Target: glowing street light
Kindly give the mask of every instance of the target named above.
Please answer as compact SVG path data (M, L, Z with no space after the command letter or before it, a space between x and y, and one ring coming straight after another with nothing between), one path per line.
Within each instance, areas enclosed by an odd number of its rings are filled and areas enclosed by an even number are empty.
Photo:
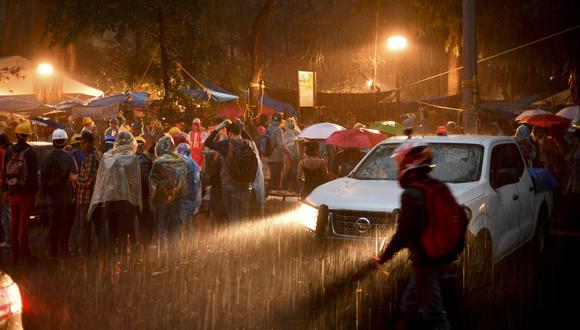
M407 46L407 40L405 37L401 36L392 36L387 39L387 48L392 51L399 51L404 50Z
M370 79L366 81L366 83L367 87L372 88L374 83L373 79Z
M54 69L52 65L47 63L42 63L37 66L37 73L40 75L46 76L50 76L54 73Z

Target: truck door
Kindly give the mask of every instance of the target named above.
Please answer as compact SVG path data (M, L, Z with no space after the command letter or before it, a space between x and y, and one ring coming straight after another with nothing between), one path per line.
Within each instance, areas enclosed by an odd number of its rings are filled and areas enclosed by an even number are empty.
M493 146L491 157L489 179L494 192L490 198L497 208L495 214L498 218L493 220L498 229L496 239L499 239L496 246L497 257L500 257L509 252L519 244L520 240L520 216L521 202L519 193L517 189L517 184L522 176L523 169L520 167L518 162L514 162L514 148L519 156L519 150L515 144L506 143Z

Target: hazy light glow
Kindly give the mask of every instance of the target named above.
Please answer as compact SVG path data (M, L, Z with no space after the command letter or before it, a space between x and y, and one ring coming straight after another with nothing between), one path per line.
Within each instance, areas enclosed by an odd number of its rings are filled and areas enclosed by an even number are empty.
M367 87L371 88L372 87L374 82L373 79L370 79L366 81L366 83Z
M407 40L405 37L401 36L392 36L388 38L387 43L387 48L392 51L399 51L403 50L407 48Z
M54 69L52 65L47 63L42 63L38 65L37 70L38 74L45 76L49 76L53 74L54 73Z

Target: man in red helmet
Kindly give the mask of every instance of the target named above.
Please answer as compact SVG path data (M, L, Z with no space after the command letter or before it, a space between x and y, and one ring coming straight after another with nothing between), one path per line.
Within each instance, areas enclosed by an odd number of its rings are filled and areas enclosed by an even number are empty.
M429 173L432 169L432 148L426 143L417 139L409 139L402 143L393 153L392 157L396 161L398 168L398 180L404 191L401 197L401 211L398 219L396 232L387 246L379 256L374 258L379 265L389 260L399 251L404 248L408 248L410 257L414 272L401 299L401 317L396 324L396 329L407 329L415 318L420 308L430 329L449 329L450 327L442 302L441 291L439 283L440 275L446 266L453 262L463 247L463 238L452 251L441 257L433 258L428 253L421 238L427 227L431 214L428 210L431 206L426 197L431 196L429 186L437 187L450 195L449 191L443 183L430 177ZM460 216L465 220L463 212Z

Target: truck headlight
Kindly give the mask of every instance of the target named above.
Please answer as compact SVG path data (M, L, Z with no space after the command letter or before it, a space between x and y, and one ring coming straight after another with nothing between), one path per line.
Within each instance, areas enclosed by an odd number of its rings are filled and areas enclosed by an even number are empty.
M467 206L466 205L462 205L462 208L466 216L466 217L468 224L472 219L472 213L471 209Z
M315 232L317 227L318 209L310 205L303 203L302 204L298 213L305 227L314 232L314 230Z

